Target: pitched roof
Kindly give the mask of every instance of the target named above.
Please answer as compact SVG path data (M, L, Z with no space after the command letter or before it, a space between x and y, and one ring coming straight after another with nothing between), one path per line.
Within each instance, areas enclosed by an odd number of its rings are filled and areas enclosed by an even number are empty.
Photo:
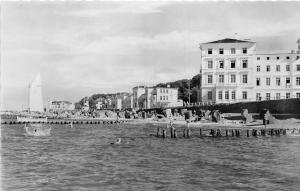
M204 43L202 44L206 44L219 43L250 43L248 42L252 43L254 42L249 41L234 39L226 38L224 39L223 39L215 41Z

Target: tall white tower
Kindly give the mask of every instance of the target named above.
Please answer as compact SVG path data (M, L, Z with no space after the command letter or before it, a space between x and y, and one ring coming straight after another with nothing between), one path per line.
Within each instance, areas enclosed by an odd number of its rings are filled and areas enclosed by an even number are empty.
M38 73L34 80L29 84L29 110L32 111L37 111L42 112L44 111L43 106L42 94L41 79L40 73Z

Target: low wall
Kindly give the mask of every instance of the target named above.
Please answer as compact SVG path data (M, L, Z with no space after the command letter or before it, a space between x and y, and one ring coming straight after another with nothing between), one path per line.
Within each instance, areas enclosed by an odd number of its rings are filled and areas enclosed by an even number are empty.
M293 99L273 100L254 102L244 102L229 104L218 104L214 105L198 106L189 106L175 107L171 108L173 112L176 108L180 113L180 110L184 109L193 110L201 109L218 110L222 113L241 113L242 109L248 109L249 114L250 113L260 113L264 108L269 109L272 114L300 114L300 98L297 98ZM153 109L143 110L146 111L155 111L159 113L161 113L162 109L160 108L158 109Z

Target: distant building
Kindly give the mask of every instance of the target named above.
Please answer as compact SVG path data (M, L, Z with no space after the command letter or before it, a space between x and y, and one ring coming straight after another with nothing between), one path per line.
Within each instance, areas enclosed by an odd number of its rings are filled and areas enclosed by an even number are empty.
M62 111L73 110L75 109L75 105L72 103L68 101L49 101L48 106L48 110L51 111Z
M149 87L139 86L134 88L133 89L133 107L135 110L142 109L158 108L163 107L169 107L182 106L183 102L178 100L178 89L176 88L164 87Z
M249 101L264 100L300 97L300 65L299 60L300 50L288 52L279 51L268 51L262 52L256 51L256 43L251 41L232 39L225 39L221 40L200 44L201 56L201 71L202 77L201 81L200 102L225 103L244 102ZM298 39L298 47L300 43Z

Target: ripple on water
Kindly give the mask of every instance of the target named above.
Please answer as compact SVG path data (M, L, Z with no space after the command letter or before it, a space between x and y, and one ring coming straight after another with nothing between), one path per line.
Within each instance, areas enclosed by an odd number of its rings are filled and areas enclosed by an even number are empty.
M157 126L135 125L123 125L116 127L112 125L76 125L71 129L64 125L53 125L50 137L29 137L24 135L24 130L21 126L15 125L1 128L2 158L3 175L2 180L4 190L290 190L300 190L300 153L299 149L300 139L294 137L236 138L200 138L194 137L190 139L162 139L153 137L148 135L155 133ZM121 145L110 145L118 137L122 137Z

